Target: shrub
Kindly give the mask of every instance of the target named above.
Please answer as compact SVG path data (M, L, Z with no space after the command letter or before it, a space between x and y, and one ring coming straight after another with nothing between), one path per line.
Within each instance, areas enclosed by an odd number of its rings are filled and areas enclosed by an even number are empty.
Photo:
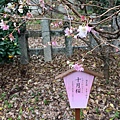
M26 15L28 11L28 6L27 8L26 2L24 2L16 0L1 0L0 3L0 19L1 17L0 26L0 62L11 62L14 57L15 56L20 54L19 44L18 43L18 39L20 35L21 30L23 33L24 31L22 29L26 27L22 27L25 25L25 19L21 20L22 19L18 19L18 17L21 17Z

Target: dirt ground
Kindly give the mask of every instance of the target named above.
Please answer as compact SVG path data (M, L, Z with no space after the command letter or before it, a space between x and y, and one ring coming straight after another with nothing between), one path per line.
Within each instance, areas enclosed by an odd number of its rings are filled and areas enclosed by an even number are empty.
M67 57L64 55L59 55L53 56L53 60L49 62L44 62L44 56L34 56L36 55L31 56L29 64L25 65L21 65L19 62L19 58L15 58L14 62L11 64L0 65L0 120L75 120L75 114L74 109L71 109L68 100L63 79L55 79L55 76L69 69L68 65L66 64L67 60L72 61L77 61L81 58L82 50L77 50L71 57ZM120 59L120 55L113 57L114 61L110 62L110 80L101 79L96 77L92 86L92 87L88 103L87 108L81 110L80 112L82 120L120 120ZM103 64L97 57L92 57L89 55L85 58L84 65L87 67L97 72L102 72Z

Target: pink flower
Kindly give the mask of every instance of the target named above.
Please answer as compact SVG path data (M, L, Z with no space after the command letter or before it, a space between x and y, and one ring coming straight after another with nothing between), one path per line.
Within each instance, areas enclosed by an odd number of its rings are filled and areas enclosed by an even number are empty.
M86 17L82 15L81 17L81 21L85 21L86 19Z
M93 27L86 26L87 32L90 32L91 31Z
M48 9L45 7L45 3L44 0L39 0L40 4L40 6L44 9Z
M55 27L59 27L59 24L57 23L54 24Z
M116 52L119 52L119 50L120 49L116 48Z
M91 31L92 27L86 26L84 26L80 25L77 31L78 32L77 36L79 36L80 38L84 38L88 35L86 34Z
M62 21L61 21L57 24L62 25L63 25Z
M32 18L33 16L29 11L27 14L27 18Z
M10 29L9 28L9 26L5 24L3 20L1 20L0 27L1 25L1 29L6 30Z
M52 41L52 45L55 46L57 46L57 42L56 41Z
M68 29L70 28L66 28L64 32L65 32L65 36L70 36L73 32L72 28Z
M5 24L2 28L4 30L8 30L9 28L9 26Z
M14 39L15 39L13 35L11 34L13 33L9 34L9 37L12 42Z
M20 29L17 30L20 35Z
M7 14L4 14L3 17L6 18L7 16Z
M86 26L82 26L80 25L78 30L76 31L79 32L77 35L78 36L81 38L85 38L87 35L87 31Z
M84 69L82 65L78 65L77 63L71 66L77 71L84 71Z

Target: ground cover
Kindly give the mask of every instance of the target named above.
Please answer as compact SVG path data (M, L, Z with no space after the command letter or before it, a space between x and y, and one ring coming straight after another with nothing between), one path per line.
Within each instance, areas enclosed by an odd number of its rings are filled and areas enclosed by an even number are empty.
M30 57L30 63L27 65L21 65L19 62L19 58L16 58L13 64L0 65L0 119L5 120L74 120L74 110L70 108L63 80L59 79L55 80L55 76L64 71L69 69L67 63L66 65L67 60L72 61L76 61L80 59L81 55L84 51L82 50L74 51L74 55L71 57L67 57L64 55L56 55L53 57L53 61L45 63L43 57L44 56L34 56L36 55ZM81 114L83 120L120 120L120 58L119 54L114 56L115 57L111 56L110 69L110 81L104 79L98 78L95 79L92 87L90 97L88 102L88 106L86 109L82 109ZM97 72L102 72L103 65L101 61L96 57L92 57L89 55L85 58L84 65L93 70Z

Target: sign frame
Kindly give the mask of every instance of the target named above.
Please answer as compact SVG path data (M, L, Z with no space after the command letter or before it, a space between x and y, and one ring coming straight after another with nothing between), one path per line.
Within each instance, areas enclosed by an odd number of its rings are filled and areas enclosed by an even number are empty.
M66 71L65 72L60 74L55 77L55 79L62 79L66 76L73 73L73 72L77 72L76 71L73 67L72 69L70 69ZM94 80L96 76L97 77L103 78L104 77L103 74L95 72L91 70L88 70L88 69L84 67L84 71L81 71L86 73L94 76ZM75 120L80 120L80 108L75 108Z

